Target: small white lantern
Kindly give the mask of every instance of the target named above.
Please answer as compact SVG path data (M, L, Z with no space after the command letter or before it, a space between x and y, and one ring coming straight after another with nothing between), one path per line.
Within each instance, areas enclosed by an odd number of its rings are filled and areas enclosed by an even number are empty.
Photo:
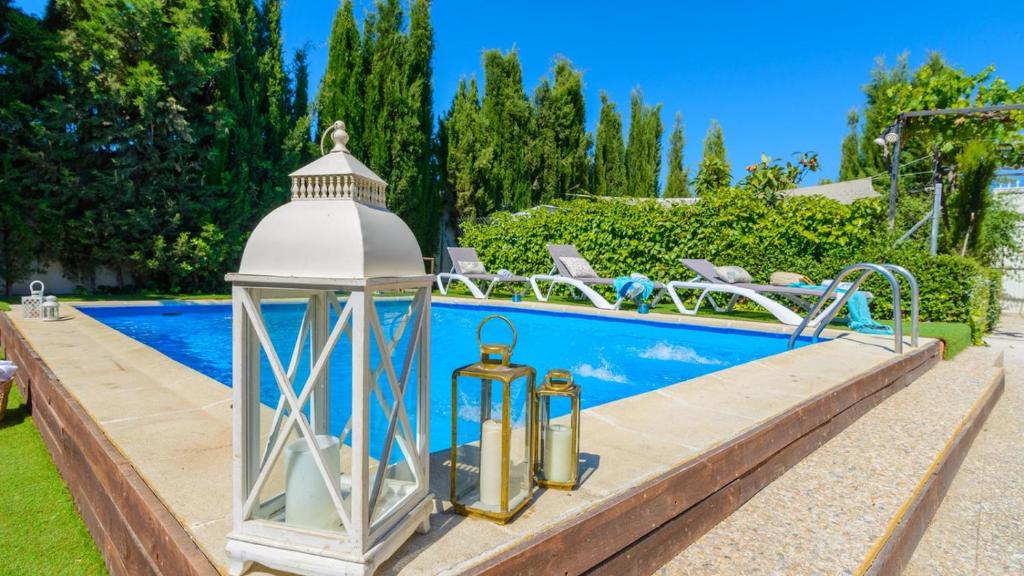
M427 532L434 501L429 492L429 351L432 276L425 274L419 246L407 225L385 207L385 182L349 153L344 123L337 122L327 130L335 145L329 153L291 174L292 200L271 212L257 225L246 245L238 273L226 276L233 286L234 517L226 547L232 576L242 574L255 562L273 569L305 574L371 574L416 531ZM293 322L288 310L270 300L296 298L304 308L301 321ZM287 366L277 353L295 343Z
M29 284L30 295L21 297L23 318L40 318L42 313L43 295L45 288L43 282L36 280Z
M44 301L41 307L41 318L45 321L54 321L59 319L59 303L56 296L52 295L44 296Z

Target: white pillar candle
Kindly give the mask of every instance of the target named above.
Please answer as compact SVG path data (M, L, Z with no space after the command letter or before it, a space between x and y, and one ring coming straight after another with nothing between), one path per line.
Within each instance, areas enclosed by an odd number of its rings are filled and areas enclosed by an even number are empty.
M298 439L285 446L285 522L292 525L321 529L336 529L341 523L326 483L317 466L306 439ZM316 438L322 458L331 480L340 497L340 446L337 437L317 434Z
M571 444L572 440L571 427L564 425L555 424L549 426L545 432L543 472L546 480L556 482L568 482L571 478L572 454Z
M480 444L480 502L487 506L499 506L501 495L501 478L502 474L501 441L502 428L501 423L492 419L483 422Z

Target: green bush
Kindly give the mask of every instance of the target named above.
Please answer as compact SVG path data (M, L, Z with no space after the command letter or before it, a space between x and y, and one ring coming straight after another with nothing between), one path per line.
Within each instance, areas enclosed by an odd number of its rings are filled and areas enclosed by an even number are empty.
M689 279L694 275L678 261L682 258L705 258L719 265L739 265L749 271L757 282L767 282L772 272L783 270L803 273L816 281L832 277L846 265L861 261L897 263L909 269L919 281L922 320L970 323L976 341L992 326L991 294L999 288L992 286L992 275L973 259L949 255L931 256L912 246L894 247L885 227L885 207L880 199L865 199L846 205L820 197L789 197L772 207L751 193L732 188L703 198L697 204L664 207L655 202L594 202L582 200L561 203L557 211L536 210L523 214L496 213L485 222L463 222L461 244L475 247L490 269L506 268L519 274L547 273L553 266L545 245L549 243L573 243L602 276L617 276L639 271L661 281ZM891 295L886 281L875 275L865 286L876 295L873 306L880 317L892 316ZM904 288L905 313L909 316L909 288Z

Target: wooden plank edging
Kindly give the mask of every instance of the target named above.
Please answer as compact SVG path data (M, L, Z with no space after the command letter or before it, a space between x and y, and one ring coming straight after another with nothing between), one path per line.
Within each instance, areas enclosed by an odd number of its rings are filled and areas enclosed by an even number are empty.
M872 576L901 573L909 562L916 548L941 504L972 444L1005 389L1005 371L1001 368L989 386L957 428L955 432L894 518L886 532L874 546L855 574Z
M215 576L218 571L164 504L49 368L14 325L7 313L0 313L0 342L9 358L20 366L17 378L19 389L28 402L34 422L90 533L104 557L108 570L115 575Z
M802 403L637 488L617 496L570 521L542 533L470 569L471 574L580 574L589 572L610 574L650 574L773 480L888 395L909 384L941 359L941 346L935 341L902 356L896 357L875 370L848 381ZM863 401L881 393L874 403Z

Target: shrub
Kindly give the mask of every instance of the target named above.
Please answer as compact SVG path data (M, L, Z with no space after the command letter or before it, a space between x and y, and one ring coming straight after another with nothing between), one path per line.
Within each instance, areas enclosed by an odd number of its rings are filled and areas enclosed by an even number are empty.
M865 199L846 205L821 197L787 197L772 208L751 192L731 188L703 198L698 204L664 207L655 202L593 202L582 200L561 203L557 211L536 210L523 214L496 213L487 222L463 222L461 244L475 247L490 269L506 268L518 274L548 273L552 265L546 243L573 243L601 275L613 277L639 271L659 280L688 279L694 275L678 261L682 258L706 258L718 264L742 265L759 282L767 282L772 272L783 270L803 273L818 281L833 276L846 265L862 261L902 264L917 277L920 289L922 320L972 323L976 341L992 324L990 302L993 289L991 276L976 260L949 255L931 256L912 246L891 247L892 241L883 227L885 208L880 199ZM874 308L880 316L891 315L891 297L887 283L876 275L865 287L875 293ZM909 315L909 296L903 299Z

